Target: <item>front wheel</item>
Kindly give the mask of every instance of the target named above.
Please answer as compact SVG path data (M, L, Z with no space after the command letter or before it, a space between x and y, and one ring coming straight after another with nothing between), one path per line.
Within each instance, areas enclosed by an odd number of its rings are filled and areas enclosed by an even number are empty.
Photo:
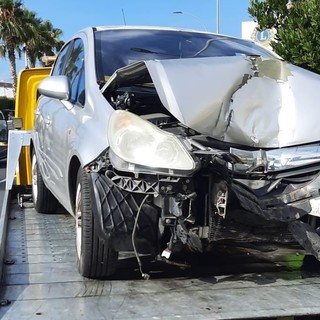
M78 172L76 194L75 209L76 231L76 248L79 272L82 276L92 278L104 278L110 276L115 272L119 253L108 247L108 239L102 237L97 234L97 230L95 218L92 203L96 199L92 199L91 192L93 187L88 173L84 170L81 167Z
M35 208L37 212L46 213L54 213L58 209L59 203L55 197L45 185L41 174L39 168L36 156L34 152L32 154L32 195Z

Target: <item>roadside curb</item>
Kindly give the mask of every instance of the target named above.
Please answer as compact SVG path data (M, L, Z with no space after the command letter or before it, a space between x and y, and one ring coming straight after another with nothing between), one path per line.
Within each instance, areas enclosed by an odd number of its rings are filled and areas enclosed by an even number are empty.
M7 231L8 213L9 205L8 205L10 197L10 190L5 190L2 206L0 218L0 285L2 282L3 265L4 261L5 253L6 241Z

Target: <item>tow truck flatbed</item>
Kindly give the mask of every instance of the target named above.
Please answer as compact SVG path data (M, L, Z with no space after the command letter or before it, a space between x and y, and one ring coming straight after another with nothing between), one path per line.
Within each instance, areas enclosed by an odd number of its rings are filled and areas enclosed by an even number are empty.
M144 268L150 275L150 280L142 280L136 260L133 256L124 254L121 258L118 271L112 279L97 281L81 277L77 270L74 246L74 219L67 213L45 215L36 213L31 202L25 203L26 208L20 208L14 198L8 211L8 223L3 283L1 289L1 298L0 319L13 319L254 319L263 318L282 319L317 319L316 315L320 315L320 273L319 263L312 261L315 265L307 265L302 251L294 249L288 251L266 247L266 253L257 254L255 250L247 252L240 248L238 252L229 252L229 248L209 256L199 264L194 261L192 267L183 267L171 266L144 258Z

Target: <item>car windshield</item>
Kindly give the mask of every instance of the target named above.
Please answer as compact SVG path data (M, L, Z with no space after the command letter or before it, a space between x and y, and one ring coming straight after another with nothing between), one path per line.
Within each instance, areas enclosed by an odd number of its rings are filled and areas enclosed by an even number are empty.
M201 57L233 56L238 55L256 55L275 58L276 56L269 51L249 41L218 35L202 33L182 31L158 30L117 29L119 30L109 30L97 31L95 34L96 64L98 81L104 81L108 76L112 75L114 71L131 63L143 60L164 59L175 59Z

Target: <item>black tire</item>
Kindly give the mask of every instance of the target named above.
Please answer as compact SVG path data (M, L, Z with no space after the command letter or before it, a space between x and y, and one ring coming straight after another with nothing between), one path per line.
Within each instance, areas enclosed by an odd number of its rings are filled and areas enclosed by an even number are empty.
M110 248L108 244L109 239L100 235L97 231L99 228L97 219L97 215L93 211L92 201L95 201L92 196L93 192L92 180L87 172L80 167L78 174L77 181L75 207L76 229L76 245L78 265L79 271L82 276L90 278L105 278L110 276L115 272L118 259L118 252Z
M56 213L59 203L55 197L51 192L45 185L41 174L38 165L36 156L34 152L32 154L32 195L35 208L37 212L44 213Z

